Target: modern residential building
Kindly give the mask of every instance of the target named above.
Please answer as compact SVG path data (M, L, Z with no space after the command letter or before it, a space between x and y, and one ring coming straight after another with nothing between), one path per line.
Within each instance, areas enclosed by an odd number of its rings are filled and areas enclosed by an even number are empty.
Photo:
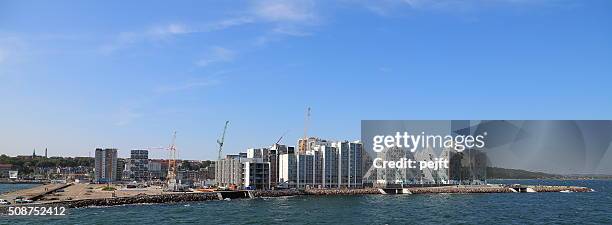
M341 187L348 188L358 188L363 187L363 157L364 151L362 143L359 141L348 142L350 141L334 142L332 143L321 139L311 138L308 146L311 150L307 151L303 154L296 155L297 175L297 187L304 188L308 187L315 188L337 188Z
M335 147L338 148L339 160L338 164L339 172L339 186L341 187L354 188L363 186L362 179L363 178L362 165L363 161L362 156L364 153L363 144L359 141L355 141L351 142L347 141L343 141L334 143Z
M150 159L149 161L149 165L150 179L155 180L165 180L167 176L168 172L169 160L163 159Z
M305 154L300 154L296 155L297 163L296 162L297 168L297 188L312 188L316 187L315 178L314 168L315 162L315 155L310 150Z
M125 170L126 164L126 160L122 158L117 158L116 174L116 178L115 181L117 181L122 180L123 176L123 171Z
M275 144L270 147L270 148L268 156L268 161L270 164L270 185L274 188L278 186L279 182L279 155L282 154L286 154L288 150L288 146L279 144Z
M247 154L246 158L259 158L266 162L268 161L269 151L269 149L267 148L248 148L246 154Z
M305 143L308 150L302 153L296 152L295 147L276 144L268 148L253 148L247 149L246 153L240 153L236 155L227 155L224 159L217 161L215 172L215 178L219 186L264 189L269 189L282 187L289 188L359 188L363 187L364 162L368 161L364 156L363 144L359 141L350 141L332 142L316 138L309 138ZM303 143L298 140L298 144Z
M214 166L215 170L215 179L218 185L222 187L250 188L255 189L270 189L273 187L271 181L269 154L269 149L265 148L260 148L258 149L247 149L247 153L240 153L236 155L227 155L224 159L217 161Z
M297 186L298 177L297 172L297 159L295 149L295 147L291 146L286 148L286 152L281 152L278 156L278 185L284 187L292 188Z
M327 188L337 188L339 181L339 169L338 165L339 161L339 153L337 147L327 146L319 146L316 150L320 151L322 156L322 179L323 177L322 183L322 187Z
M131 150L130 154L129 165L130 176L132 180L139 181L146 181L150 179L149 167L148 150Z
M245 188L252 189L271 189L270 180L270 163L265 161L261 158L246 158L242 163L243 167L242 168L242 172L243 182L241 186Z
M117 149L108 148L104 149L98 147L95 151L95 175L94 180L99 183L106 183L116 181L118 172L117 169Z
M153 180L164 180L162 179L166 177L165 176L162 169L162 161L160 160L149 160L148 164L149 178Z
M218 186L223 187L234 187L232 186L238 187L242 185L243 180L242 175L242 171L243 167L242 163L246 158L246 153L241 153L237 155L227 155L226 158L217 161L215 166L216 170L215 175L215 179Z
M306 152L314 150L314 147L317 146L327 145L331 145L331 142L326 140L321 139L314 137L310 137L306 139L306 141L303 138L298 140L297 146L300 148L298 152L300 154L305 154ZM304 144L305 141L306 143Z

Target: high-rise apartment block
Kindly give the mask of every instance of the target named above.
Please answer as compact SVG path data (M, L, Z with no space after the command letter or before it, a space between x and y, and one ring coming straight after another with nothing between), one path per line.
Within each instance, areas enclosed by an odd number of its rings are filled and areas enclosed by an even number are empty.
M105 183L112 182L117 180L117 173L118 175L117 168L118 163L117 160L117 149L108 148L104 149L98 147L95 151L95 181L99 183Z

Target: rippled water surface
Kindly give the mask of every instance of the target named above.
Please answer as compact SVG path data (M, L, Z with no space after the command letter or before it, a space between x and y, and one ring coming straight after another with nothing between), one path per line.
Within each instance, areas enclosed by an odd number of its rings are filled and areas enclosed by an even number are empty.
M333 196L311 197L307 196L223 201L216 201L162 205L136 205L96 208L70 209L66 217L19 217L0 218L0 223L7 222L11 224L37 224L41 223L62 224L158 224L181 223L218 224L307 224L320 223L343 224L433 224L437 223L468 224L612 224L612 181L572 181L504 180L495 183L512 183L587 186L597 191L589 193L523 193L401 195Z
M17 190L30 188L40 185L38 184L0 184L0 194Z

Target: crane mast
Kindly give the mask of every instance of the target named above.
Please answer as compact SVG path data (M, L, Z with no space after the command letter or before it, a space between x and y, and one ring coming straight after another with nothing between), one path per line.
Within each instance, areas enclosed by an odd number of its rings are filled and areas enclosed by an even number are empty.
M176 190L177 186L176 187L177 182L176 177L177 177L176 156L177 156L176 152L176 131L174 131L172 139L171 144L168 149L169 151L170 156L168 162L168 172L167 179L168 189L175 190Z
M226 121L225 124L221 138L222 139L218 139L217 142L219 146L218 155L218 160L221 160L222 158L222 149L224 144L224 140L226 132L229 122L230 121Z
M303 139L300 144L299 149L300 147L299 152L303 154L304 153L306 152L307 148L308 137L307 134L309 122L310 115L311 109L312 108L308 107L307 110L305 117L304 126L304 135Z

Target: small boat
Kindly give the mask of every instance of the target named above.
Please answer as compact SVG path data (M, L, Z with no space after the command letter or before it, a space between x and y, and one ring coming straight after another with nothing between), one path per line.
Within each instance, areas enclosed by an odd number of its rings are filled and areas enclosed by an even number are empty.
M570 193L573 191L569 190L563 190L559 192L563 193Z

